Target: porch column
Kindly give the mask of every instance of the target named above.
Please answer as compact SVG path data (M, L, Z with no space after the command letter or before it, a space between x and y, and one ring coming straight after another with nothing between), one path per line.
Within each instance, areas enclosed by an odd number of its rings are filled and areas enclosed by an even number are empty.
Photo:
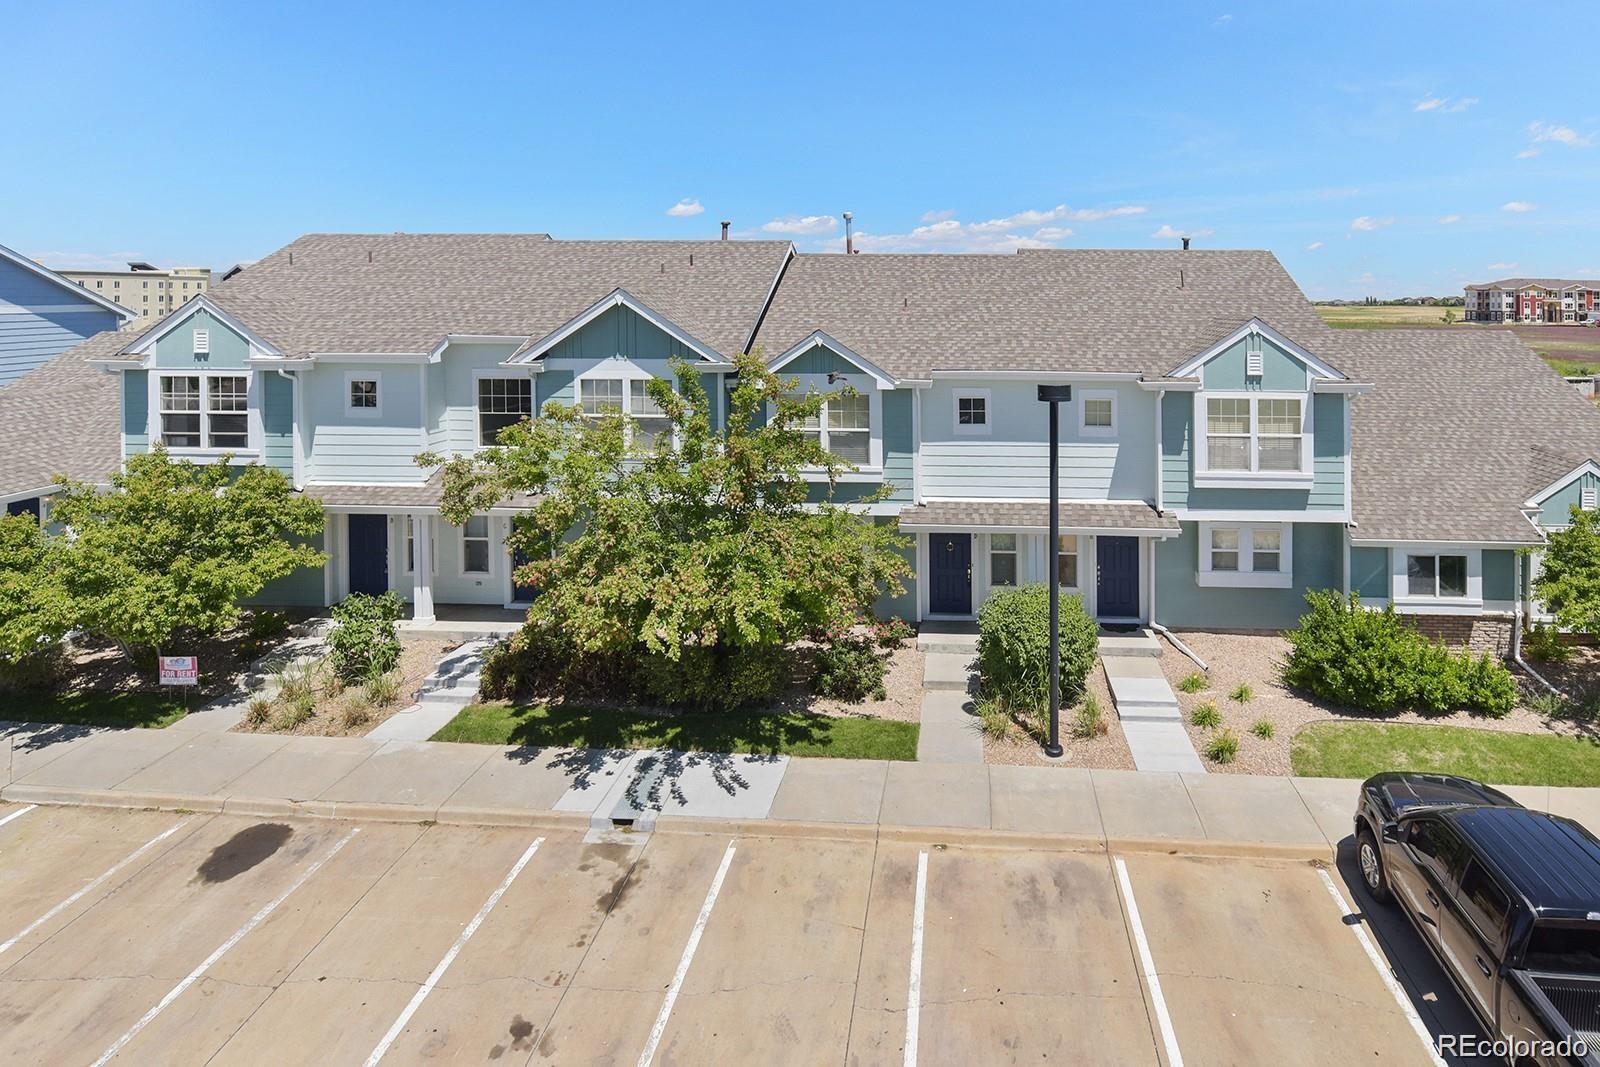
M410 518L414 555L412 562L414 582L413 597L413 622L421 624L435 622L435 616L431 577L432 566L431 529L430 515L413 513Z

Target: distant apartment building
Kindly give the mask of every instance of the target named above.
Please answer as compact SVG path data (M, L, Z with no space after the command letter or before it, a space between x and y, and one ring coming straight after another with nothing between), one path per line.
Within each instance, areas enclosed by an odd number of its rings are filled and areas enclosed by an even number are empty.
M130 262L127 270L89 270L63 269L59 273L80 285L132 310L142 319L157 320L207 291L211 284L211 272L208 268L186 267L162 270L144 262Z
M1600 281L1589 280L1511 278L1465 287L1464 321L1548 324L1581 324L1600 320Z

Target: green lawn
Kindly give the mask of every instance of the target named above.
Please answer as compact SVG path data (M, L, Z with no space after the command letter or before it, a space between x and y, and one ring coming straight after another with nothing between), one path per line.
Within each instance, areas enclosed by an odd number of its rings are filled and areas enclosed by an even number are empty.
M1407 770L1454 774L1496 784L1576 786L1600 786L1600 742L1573 738L1496 732L1467 727L1341 722L1309 724L1294 738L1291 755L1293 772L1299 776L1362 778L1384 771Z
M8 697L0 719L29 722L118 727L163 728L184 717L188 710L197 709L204 701L198 696L189 697L187 709L182 696L165 693L135 691L111 693L81 691L56 694L21 694Z
M434 741L596 748L668 748L680 750L915 761L919 728L915 723L875 719L835 717L792 712L664 715L643 714L608 708L490 703L469 705L432 737Z

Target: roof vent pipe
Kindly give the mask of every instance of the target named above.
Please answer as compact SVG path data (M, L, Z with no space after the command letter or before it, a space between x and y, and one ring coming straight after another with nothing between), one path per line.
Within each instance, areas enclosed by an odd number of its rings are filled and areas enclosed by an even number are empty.
M729 230L732 223L728 220L724 220L720 223L721 229L721 240L726 241L729 239Z
M1190 247L1190 242L1191 238L1187 236L1181 237L1182 245L1182 250L1187 251Z
M845 223L845 251L847 255L854 253L853 240L853 212L849 211L845 211L842 216Z

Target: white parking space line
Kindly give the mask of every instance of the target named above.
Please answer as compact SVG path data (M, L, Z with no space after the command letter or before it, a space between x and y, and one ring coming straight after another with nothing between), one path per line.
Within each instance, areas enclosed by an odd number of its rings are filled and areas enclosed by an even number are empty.
M541 846L545 839L542 835L531 843L428 976L365 1062L365 1067L373 1067L382 1060L393 1043L440 979Z
M920 1018L921 978L925 917L925 908L928 862L928 852L919 853L912 927L912 940L907 1001L907 1017L904 1062L905 1067L914 1067L917 1061Z
M656 1050L663 1035L673 1006L691 963L736 851L734 844L729 843L705 899L650 1034L647 1043L638 1060L638 1067L647 1067L653 1060Z
M0 955L4 954L24 938L69 908L153 848L190 823L193 819L184 819L145 843L132 853L43 914L8 940L0 944Z
M359 827L352 829L335 843L333 847L319 859L304 870L285 890L263 907L206 958L96 1060L92 1067L102 1067L156 1018L211 967L253 930L263 922L291 895L301 887L328 862L334 858L360 831Z
M1446 1063L1436 1049L1433 1037L1390 968L1381 955L1361 922L1347 924L1357 938L1373 966L1425 1047L1432 1063L1440 1067L1446 1067ZM1318 873L1327 891L1337 904L1343 918L1352 917L1354 913L1326 870L1319 868Z
M1147 937L1142 924L1125 862L1121 857L1113 857L1120 889L1134 936L1143 974L1150 991L1169 1067L1182 1067L1183 1061L1169 1012L1161 988Z
M36 809L38 805L27 805L14 812L0 818L0 826L3 826L12 821Z

